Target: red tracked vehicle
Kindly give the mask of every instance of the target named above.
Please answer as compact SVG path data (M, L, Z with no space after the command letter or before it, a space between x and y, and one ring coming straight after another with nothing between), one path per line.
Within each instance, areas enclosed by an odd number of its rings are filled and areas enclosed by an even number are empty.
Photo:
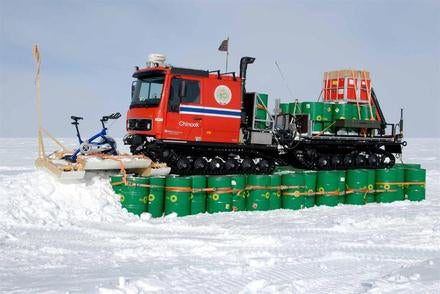
M164 55L150 55L150 61L144 69L137 68L133 75L132 100L127 115L127 134L124 139L134 154L144 154L156 161L165 162L171 167L173 173L184 174L270 173L277 164L290 164L301 168L316 169L378 168L394 166L395 158L393 154L401 154L403 119L396 125L386 123L375 95L372 91L374 106L378 109L379 121L367 121L349 122L349 127L367 130L369 136L351 135L312 135L310 116L281 113L270 114L257 93L246 92L245 86L247 65L253 63L255 58L243 57L240 62L240 73L237 77L234 72L225 73L176 67L164 64ZM259 108L269 113L263 122L256 115ZM341 127L348 127L344 121L336 121ZM391 133L386 134L387 127L391 129Z

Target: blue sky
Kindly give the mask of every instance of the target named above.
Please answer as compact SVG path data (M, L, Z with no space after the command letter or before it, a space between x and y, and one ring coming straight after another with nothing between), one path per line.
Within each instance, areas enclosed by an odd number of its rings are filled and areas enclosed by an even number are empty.
M440 1L116 1L16 1L0 0L0 137L18 137L35 136L36 128L34 79L34 65L31 52L32 44L38 42L42 53L42 89L44 126L57 136L74 136L68 117L72 114L84 116L83 133L91 133L98 125L98 119L101 115L117 111L125 113L128 107L133 66L144 65L149 53L164 53L172 65L208 69L224 69L224 55L216 49L223 38L230 36L230 69L238 71L239 58L245 55L257 57L256 62L248 68L248 90L267 92L272 97L287 101L291 98L273 63L278 61L296 98L315 101L320 92L323 72L342 68L365 69L372 73L373 84L388 120L397 122L401 107L405 108L406 132L407 137L440 137ZM125 123L122 118L111 127L115 136L123 136Z

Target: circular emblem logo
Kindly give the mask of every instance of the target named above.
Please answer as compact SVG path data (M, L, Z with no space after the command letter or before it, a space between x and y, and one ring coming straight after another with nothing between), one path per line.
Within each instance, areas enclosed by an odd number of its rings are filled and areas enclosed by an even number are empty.
M229 104L232 98L232 93L228 86L222 85L218 85L220 86L217 86L214 92L214 96L217 103L218 103L221 105L225 105Z

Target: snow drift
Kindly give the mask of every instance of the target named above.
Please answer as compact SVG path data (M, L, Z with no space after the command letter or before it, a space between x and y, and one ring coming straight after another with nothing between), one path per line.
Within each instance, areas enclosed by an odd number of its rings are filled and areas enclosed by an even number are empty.
M427 170L427 200L420 203L406 201L389 204L373 204L362 206L317 207L298 211L281 210L266 212L248 212L190 216L182 218L170 217L151 219L146 215L139 219L122 209L105 176L89 178L85 183L63 185L44 173L32 169L33 143L26 139L19 139L17 145L5 144L10 152L0 149L0 265L0 291L16 293L28 292L73 293L137 293L158 292L223 293L227 292L256 293L305 293L316 292L329 293L366 292L370 293L405 292L437 293L440 289L440 153L437 147L440 140L411 140L405 154L405 161L422 163Z

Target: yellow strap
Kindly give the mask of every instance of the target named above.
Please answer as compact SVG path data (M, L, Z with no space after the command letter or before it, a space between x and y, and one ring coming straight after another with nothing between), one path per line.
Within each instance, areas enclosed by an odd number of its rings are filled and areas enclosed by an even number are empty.
M385 184L392 185L424 185L427 183L425 182L378 182L375 184L380 185L387 185Z

